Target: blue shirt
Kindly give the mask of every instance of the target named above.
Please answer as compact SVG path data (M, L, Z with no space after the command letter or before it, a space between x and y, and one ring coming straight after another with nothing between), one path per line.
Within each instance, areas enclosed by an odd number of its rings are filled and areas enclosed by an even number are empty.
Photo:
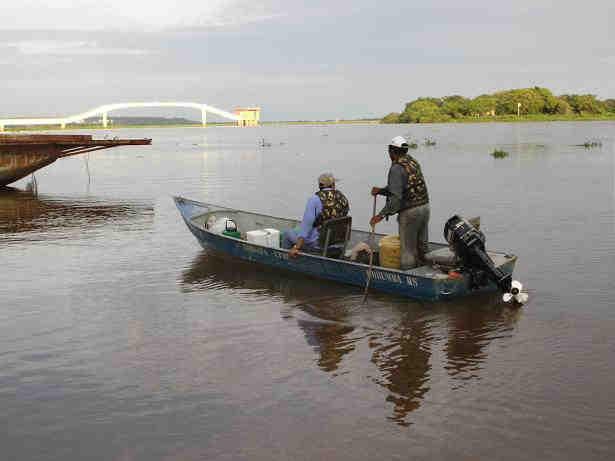
M304 239L305 245L313 247L317 247L318 245L319 234L318 229L314 227L314 223L317 217L322 213L323 209L322 203L320 199L317 195L312 195L308 200L305 209L298 236ZM330 190L330 188L326 188L325 190Z

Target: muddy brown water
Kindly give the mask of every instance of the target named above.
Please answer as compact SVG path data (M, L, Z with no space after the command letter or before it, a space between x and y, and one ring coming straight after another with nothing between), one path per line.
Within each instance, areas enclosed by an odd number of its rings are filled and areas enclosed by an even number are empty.
M394 126L322 125L247 129L209 128L116 130L110 136L154 138L152 146L119 149L61 160L37 173L38 195L27 192L29 178L0 193L0 391L2 459L27 460L99 460L444 459L613 459L615 455L615 302L615 159L613 123L582 123ZM518 254L517 276L530 290L530 303L518 311L500 303L496 295L442 303L421 303L374 292L363 306L361 289L307 278L206 253L183 225L170 197L176 195L279 216L298 217L319 173L332 170L350 200L354 223L365 230L371 209L370 186L384 184L388 163L384 145L396 134L408 135L421 143L414 153L423 166L432 201L431 240L442 241L442 225L451 214L480 215L489 247ZM587 150L576 145L591 139L601 139L603 147ZM511 153L507 159L494 159L489 154L496 146ZM379 230L394 232L394 221L380 225ZM421 145L425 137L435 138L436 146ZM261 137L271 146L259 148Z

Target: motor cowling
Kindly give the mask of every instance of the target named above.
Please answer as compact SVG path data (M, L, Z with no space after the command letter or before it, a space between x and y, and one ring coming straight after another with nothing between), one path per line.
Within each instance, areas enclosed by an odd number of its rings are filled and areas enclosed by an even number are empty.
M444 237L460 260L464 268L470 271L474 285L479 286L484 285L485 281L481 280L486 277L497 285L503 293L509 293L511 289L512 278L510 274L506 274L497 267L495 265L485 250L485 236L480 230L475 227L466 219L458 215L453 215L446 223L444 227Z

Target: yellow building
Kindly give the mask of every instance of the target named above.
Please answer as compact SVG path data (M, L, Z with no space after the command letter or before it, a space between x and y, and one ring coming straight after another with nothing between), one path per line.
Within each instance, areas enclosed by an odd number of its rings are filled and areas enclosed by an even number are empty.
M245 107L243 108L235 108L234 113L241 119L237 121L238 125L243 127L250 126L258 126L260 118L260 107Z

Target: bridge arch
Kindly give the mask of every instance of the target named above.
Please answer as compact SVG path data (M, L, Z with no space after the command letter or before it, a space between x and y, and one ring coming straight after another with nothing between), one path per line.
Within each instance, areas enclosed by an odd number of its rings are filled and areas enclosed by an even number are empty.
M203 103L187 102L128 102L126 103L117 103L102 105L85 112L65 117L45 118L22 118L0 119L0 131L3 131L6 126L51 125L59 125L64 129L68 123L80 123L88 118L102 115L102 122L104 127L108 127L108 115L111 111L128 108L169 107L175 107L192 108L201 112L201 119L204 127L206 124L208 112L230 120L236 121L240 126L242 119L240 116Z

